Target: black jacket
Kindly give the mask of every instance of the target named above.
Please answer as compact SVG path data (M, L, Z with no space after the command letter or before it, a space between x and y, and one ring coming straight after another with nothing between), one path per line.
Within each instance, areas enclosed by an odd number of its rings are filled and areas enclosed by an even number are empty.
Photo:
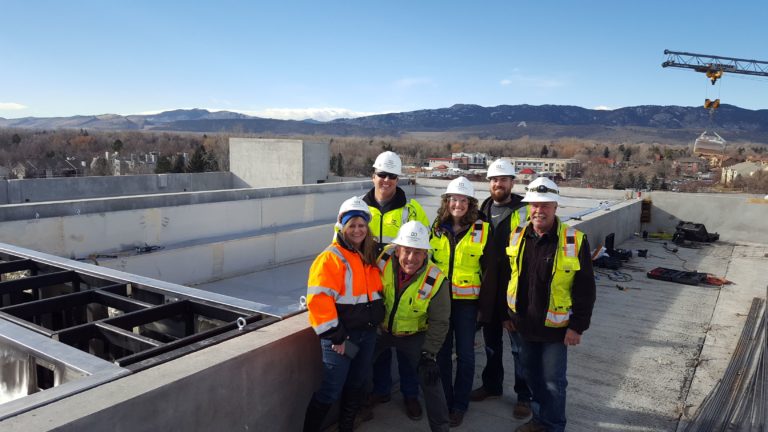
M495 229L491 223L491 230L494 250L492 254L495 259L495 279L493 284L486 284L481 291L478 303L479 314L478 321L485 323L497 323L504 319L508 319L506 295L507 287L511 273L511 269L506 251L509 240L510 230L510 217L515 210L525 206L520 195L511 194L512 201L504 206L511 210L509 215L499 222ZM483 214L484 220L491 222L491 206L494 200L489 196L480 206L480 210Z

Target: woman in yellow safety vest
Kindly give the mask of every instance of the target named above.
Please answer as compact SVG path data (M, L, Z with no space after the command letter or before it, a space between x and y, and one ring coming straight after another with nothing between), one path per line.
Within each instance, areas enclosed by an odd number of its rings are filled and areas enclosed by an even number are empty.
M384 310L380 272L376 264L376 244L368 227L371 215L367 205L357 196L345 201L340 208L336 226L338 230L332 243L314 261L309 272L307 294L307 305L310 323L320 338L324 366L322 383L319 390L314 393L305 413L304 431L320 431L325 417L332 404L341 397L339 424L339 431L352 431L355 417L365 394L365 384L371 363L376 342L376 329L383 320Z
M432 259L451 282L451 314L448 335L438 355L441 377L450 413L451 427L461 425L469 404L469 396L472 389L474 373L474 336L477 328L478 298L482 285L492 283L493 270L487 267L493 265L490 225L482 220L472 184L463 176L450 182L442 199L432 230L431 241ZM452 366L452 353L455 347L457 367L454 381Z

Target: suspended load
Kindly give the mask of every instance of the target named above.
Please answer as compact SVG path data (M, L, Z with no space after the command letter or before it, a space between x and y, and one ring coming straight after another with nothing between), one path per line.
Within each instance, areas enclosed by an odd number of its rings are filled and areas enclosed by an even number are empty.
M693 152L696 154L709 154L724 155L727 142L715 132L709 132L705 131L695 140Z

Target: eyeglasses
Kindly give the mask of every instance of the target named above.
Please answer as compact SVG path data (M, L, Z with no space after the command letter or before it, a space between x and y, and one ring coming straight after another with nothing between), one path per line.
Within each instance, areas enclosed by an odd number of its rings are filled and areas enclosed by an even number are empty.
M392 174L393 173L381 172L376 172L375 175L380 178L383 179L387 178L391 180L395 180L398 179L398 175Z
M547 193L551 193L559 195L559 191L555 189L548 188L547 186L543 185L538 185L540 186L530 188L526 188L526 191L530 192Z

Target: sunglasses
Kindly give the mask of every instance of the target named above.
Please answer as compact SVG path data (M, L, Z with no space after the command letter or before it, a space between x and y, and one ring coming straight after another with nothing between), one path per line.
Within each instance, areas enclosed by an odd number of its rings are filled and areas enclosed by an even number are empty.
M526 191L530 192L547 193L559 194L559 191L549 188L544 185L538 185L540 186L530 188L526 188Z
M387 178L391 180L395 180L398 179L398 175L392 174L393 173L381 172L376 172L375 175L380 178L383 179Z

